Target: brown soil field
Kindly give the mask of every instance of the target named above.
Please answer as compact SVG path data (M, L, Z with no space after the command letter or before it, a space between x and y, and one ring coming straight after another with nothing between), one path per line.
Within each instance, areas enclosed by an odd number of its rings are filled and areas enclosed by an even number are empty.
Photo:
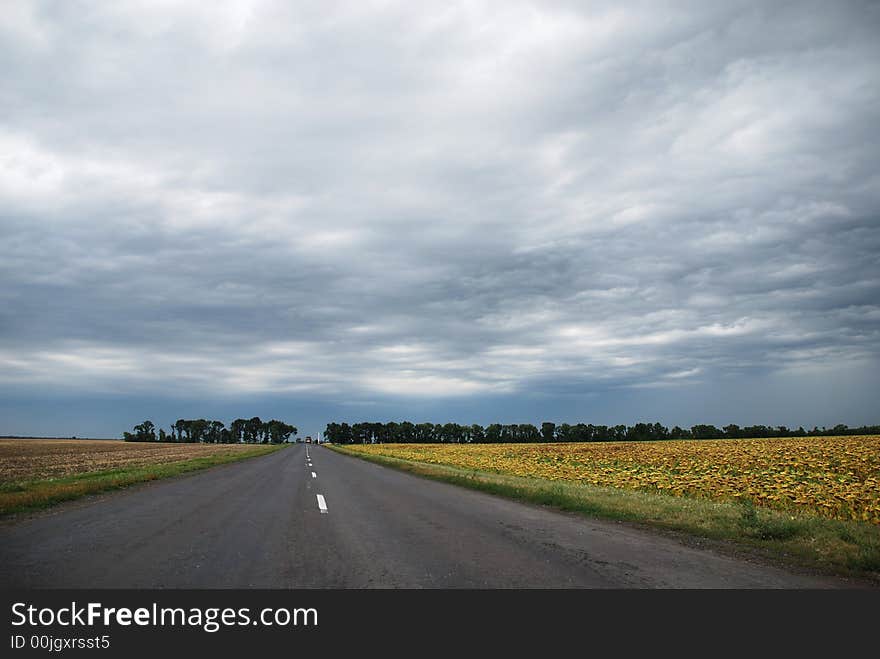
M85 473L178 462L208 456L227 455L253 451L256 445L214 444L186 444L125 442L120 440L22 439L0 439L0 483L9 483L58 478Z

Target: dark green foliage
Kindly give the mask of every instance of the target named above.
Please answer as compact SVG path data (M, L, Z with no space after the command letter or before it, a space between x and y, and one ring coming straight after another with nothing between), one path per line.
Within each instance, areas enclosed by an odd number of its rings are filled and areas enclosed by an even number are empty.
M880 434L880 426L867 426L851 429L844 425L807 431L802 428L791 430L786 427L752 426L742 427L732 423L720 429L712 425L698 424L687 430L675 425L671 430L661 424L640 422L632 426L618 425L610 426L579 423L575 425L543 422L540 430L532 424L491 424L485 427L477 424L472 425L419 423L404 421L387 423L365 422L352 424L331 422L327 424L324 436L327 441L338 444L365 443L517 443L623 441L654 441L670 439L718 439Z
M140 424L133 427L134 433L125 432L123 437L125 441L142 442L153 442L157 441L154 424L151 421L147 420Z
M291 435L295 436L298 431L296 427L277 420L263 422L257 417L248 420L235 419L228 430L222 421L199 419L192 420L178 419L171 427L171 432L167 433L161 428L157 439L154 425L150 420L133 427L134 432L123 432L124 441L151 442L206 443L224 444L237 443L251 443L280 444L288 441Z
M707 425L699 424L692 427L691 431L694 439L716 439L724 437L724 432L712 425Z
M647 423L638 423L624 431L626 441L651 441L669 439L669 433L668 429L658 423L651 424Z

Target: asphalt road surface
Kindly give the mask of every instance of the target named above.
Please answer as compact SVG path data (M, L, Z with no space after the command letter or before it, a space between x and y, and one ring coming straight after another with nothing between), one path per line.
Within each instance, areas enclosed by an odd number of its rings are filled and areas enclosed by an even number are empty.
M28 518L8 520L0 524L0 587L137 588L582 588L624 587L753 588L811 588L848 586L848 581L791 573L781 569L684 545L675 540L613 522L591 520L412 476L314 446L296 445L270 455L67 504Z

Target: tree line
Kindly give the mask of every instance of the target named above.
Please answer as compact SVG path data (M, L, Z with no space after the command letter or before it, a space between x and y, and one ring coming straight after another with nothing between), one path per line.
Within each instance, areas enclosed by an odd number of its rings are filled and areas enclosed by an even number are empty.
M454 423L437 424L404 422L381 423L362 422L353 424L330 422L323 433L325 441L341 444L364 443L510 443L563 442L638 441L650 441L672 439L722 439L880 434L880 426L865 426L853 428L840 424L832 428L793 429L783 426L754 425L742 427L732 424L719 428L713 425L697 424L688 429L675 426L671 429L658 423L637 423L631 426L622 425L606 426L580 423L576 424L545 422L539 428L532 424L491 424L484 427L478 424L462 425Z
M263 421L257 416L250 419L234 419L228 429L224 423L216 420L197 419L193 420L181 419L170 425L170 432L166 432L163 428L159 428L157 433L155 425L149 420L134 426L133 432L123 432L124 441L143 442L205 443L233 444L238 443L253 443L274 444L286 442L291 435L295 436L298 431L296 427L277 420Z

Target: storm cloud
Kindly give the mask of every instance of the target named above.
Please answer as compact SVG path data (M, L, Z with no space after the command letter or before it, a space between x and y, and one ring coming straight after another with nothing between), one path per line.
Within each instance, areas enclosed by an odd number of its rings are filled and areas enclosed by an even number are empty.
M880 351L880 39L880 6L870 2L494 3L51 3L6 6L0 39L0 388L22 402L47 396L163 398L169 416L187 416L189 401L240 397L291 401L314 424L348 416L429 417L479 422L480 404L514 422L525 412L566 420L634 421L646 414L681 424L703 421L803 423L874 422ZM27 414L4 410L10 430L19 432L50 409L26 404ZM774 418L767 398L789 400Z

